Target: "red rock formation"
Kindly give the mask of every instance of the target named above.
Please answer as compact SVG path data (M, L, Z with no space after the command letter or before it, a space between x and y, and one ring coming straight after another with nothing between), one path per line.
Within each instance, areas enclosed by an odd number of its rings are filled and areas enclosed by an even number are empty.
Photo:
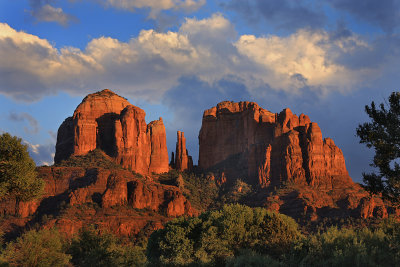
M328 138L323 140L320 128L316 123L312 123L306 115L302 114L298 117L288 109L283 110L280 114L275 114L259 107L255 102L241 102L237 103L225 101L204 112L202 125L199 136L199 167L208 170L215 170L224 171L229 182L239 177L253 184L260 184L261 186L278 185L285 181L290 181L299 184L305 184L321 188L331 188L346 185L353 183L347 172L343 155L340 149Z
M141 180L137 180L128 184L129 199L128 200L129 204L133 207L138 209L142 209L147 208L156 211L165 213L167 216L172 217L180 216L184 214L191 215L196 214L195 210L191 208L190 202L186 200L186 199L178 188L173 186L161 185L156 183L145 185Z
M106 208L111 207L117 205L124 205L127 203L128 195L127 183L125 179L122 179L115 174L111 174L108 179L107 183L107 187L105 191L102 196L102 207Z
M145 121L145 112L141 109L132 105L124 98L119 96L107 89L93 94L88 95L76 109L72 118L67 118L60 127L58 131L55 160L56 164L72 155L83 155L97 148L102 150L125 168L129 168L139 173L146 174L154 172L159 173L168 172L168 153L166 143L166 137L165 128L161 118L152 122L147 125Z
M178 171L190 170L193 168L193 164L192 157L188 155L188 152L186 148L186 140L184 136L184 132L178 131L177 132L176 152L175 155L176 155L175 162L175 166L174 164L175 169L180 170Z

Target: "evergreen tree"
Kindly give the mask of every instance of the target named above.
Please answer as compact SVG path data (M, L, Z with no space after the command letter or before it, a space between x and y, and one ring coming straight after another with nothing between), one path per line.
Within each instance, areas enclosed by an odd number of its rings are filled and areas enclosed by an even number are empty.
M399 163L400 153L400 92L393 92L389 97L389 102L384 104L380 104L378 108L373 101L370 106L366 105L365 110L372 122L367 122L358 126L357 130L357 134L360 138L360 143L366 144L368 148L375 148L375 155L373 161L372 166L378 169L377 173L363 174L363 178L367 189L373 193L382 193L383 197L400 205L400 167Z

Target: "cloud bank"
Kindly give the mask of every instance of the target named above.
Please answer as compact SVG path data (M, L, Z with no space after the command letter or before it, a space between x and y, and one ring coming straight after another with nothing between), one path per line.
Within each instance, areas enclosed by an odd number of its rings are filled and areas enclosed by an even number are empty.
M150 101L159 101L166 92L179 84L179 80L183 77L195 76L201 81L211 85L222 80L236 80L245 86L251 95L258 95L265 88L297 94L306 88L323 95L333 91L345 92L376 77L380 71L379 67L366 65L352 66L343 59L355 56L361 51L368 51L371 56L375 54L374 46L352 33L338 37L329 32L322 30L302 29L283 37L275 35L260 36L248 35L238 36L232 24L220 14L215 14L208 18L200 20L188 17L176 32L170 31L163 33L152 30L142 30L138 36L124 42L108 37L102 37L91 40L84 50L72 47L56 48L47 40L31 34L15 30L5 23L0 23L0 93L18 100L33 101L44 96L61 90L74 94L82 95L103 88L117 88L120 93Z

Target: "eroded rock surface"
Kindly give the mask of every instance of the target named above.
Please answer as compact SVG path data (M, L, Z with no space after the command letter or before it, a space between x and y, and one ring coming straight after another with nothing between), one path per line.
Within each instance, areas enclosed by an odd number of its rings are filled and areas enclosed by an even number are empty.
M285 182L292 182L322 188L330 189L354 184L348 174L342 152L330 138L323 139L319 126L303 114L297 116L287 109L278 114L270 112L260 107L255 102L241 102L237 103L225 101L210 109L205 111L199 136L199 167L208 170L218 170L224 172L229 182L239 178L252 184L256 184L266 187L270 185L277 186Z
M63 160L67 159L72 155L83 155L95 149L100 149L124 167L129 168L139 173L146 174L154 172L159 173L168 172L168 154L165 129L162 119L151 122L147 125L145 121L145 112L141 109L130 104L125 98L121 97L106 88L105 90L86 96L81 103L76 109L72 117L66 119L61 125L58 132L55 159L55 163L59 163Z
M188 151L186 148L186 139L184 135L184 132L178 131L177 134L176 150L175 155L175 163L174 165L175 169L179 170L180 171L189 170L193 169L193 162L192 157L188 155Z

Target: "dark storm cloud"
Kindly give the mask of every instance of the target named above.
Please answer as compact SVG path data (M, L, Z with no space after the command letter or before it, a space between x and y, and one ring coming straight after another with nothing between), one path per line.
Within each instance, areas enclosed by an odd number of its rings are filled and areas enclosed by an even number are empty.
M9 120L17 122L22 122L26 121L29 123L30 127L31 128L25 127L24 129L26 133L31 133L35 134L38 133L39 129L39 124L37 120L29 114L24 112L20 113L10 112L9 117L8 115Z
M319 28L325 24L326 17L325 15L316 4L311 4L310 1L283 0L279 1L271 0L233 0L228 3L224 3L223 6L230 10L237 12L249 22L255 24L261 21L265 21L279 29L294 30L307 27L312 28Z
M391 32L397 28L400 23L400 0L351 0L353 1L345 0L332 0L328 1L333 7L339 10L345 11L358 19L365 21L371 24L379 27L383 30L387 32Z

